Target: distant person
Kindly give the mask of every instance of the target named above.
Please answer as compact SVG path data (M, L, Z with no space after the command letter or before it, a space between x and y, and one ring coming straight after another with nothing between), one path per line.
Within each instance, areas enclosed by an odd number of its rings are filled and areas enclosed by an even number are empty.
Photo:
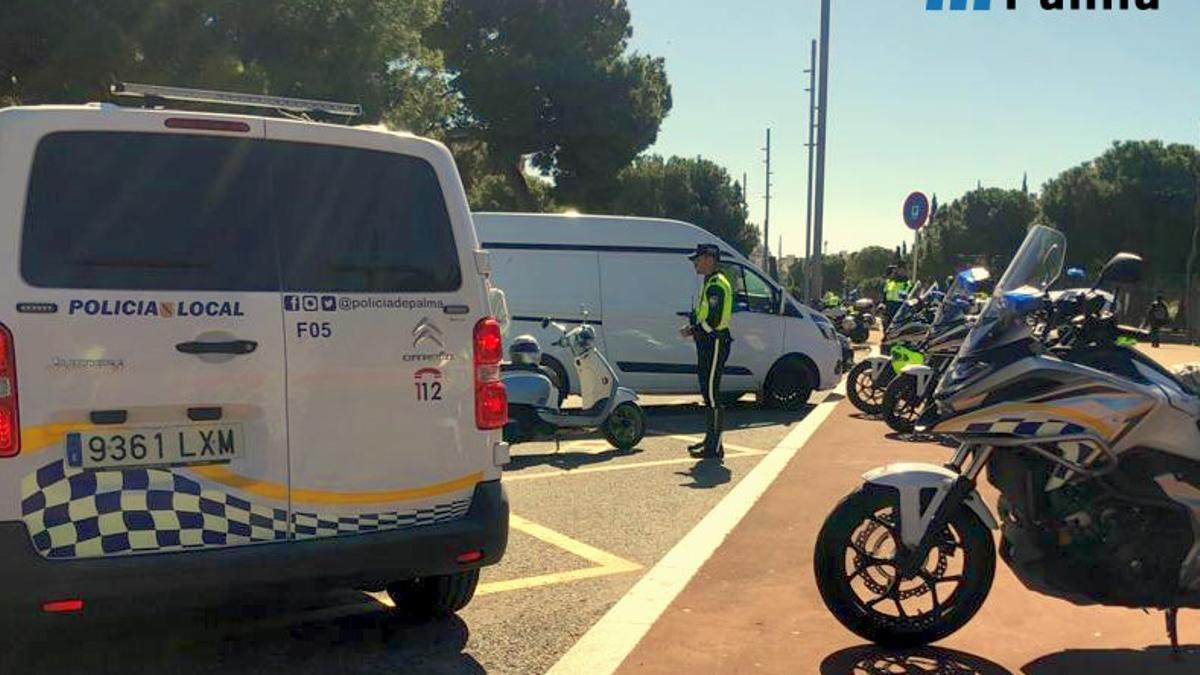
M1149 306L1146 317L1146 321L1150 330L1152 346L1157 349L1160 345L1160 332L1163 327L1169 324L1170 320L1170 312L1162 294L1158 294L1154 302Z

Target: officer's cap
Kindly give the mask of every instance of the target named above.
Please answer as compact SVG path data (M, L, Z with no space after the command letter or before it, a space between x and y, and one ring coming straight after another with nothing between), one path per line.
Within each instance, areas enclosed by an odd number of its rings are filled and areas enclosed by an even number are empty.
M721 254L719 247L714 244L698 244L695 251L688 256L689 260L693 261L702 256L708 255L717 260L720 260Z

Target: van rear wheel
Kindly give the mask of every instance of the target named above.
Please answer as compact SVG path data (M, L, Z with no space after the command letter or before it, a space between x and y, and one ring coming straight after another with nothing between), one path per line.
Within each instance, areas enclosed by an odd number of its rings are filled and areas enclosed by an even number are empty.
M386 590L389 597L396 605L396 612L407 621L421 622L452 614L466 607L474 596L479 581L479 569L474 569L459 573L406 580L389 584Z

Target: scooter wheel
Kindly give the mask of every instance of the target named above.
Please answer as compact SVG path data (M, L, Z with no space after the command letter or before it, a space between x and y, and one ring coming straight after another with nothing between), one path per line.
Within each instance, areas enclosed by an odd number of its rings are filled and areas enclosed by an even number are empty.
M646 429L646 418L644 410L637 404L632 402L626 402L620 404L613 410L605 421L602 429L606 439L612 446L621 450L630 450L636 447L644 437Z

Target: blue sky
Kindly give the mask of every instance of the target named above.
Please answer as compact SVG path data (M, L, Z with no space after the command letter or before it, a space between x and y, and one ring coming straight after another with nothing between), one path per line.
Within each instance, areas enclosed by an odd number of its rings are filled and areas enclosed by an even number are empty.
M1025 171L1033 191L1060 171L1097 156L1116 139L1156 139L1196 144L1200 139L1200 0L1161 0L1159 11L1042 11L1039 0L1018 0L1018 11L926 12L924 0L833 0L825 235L830 251L853 250L868 244L896 245L908 236L900 218L902 200L914 188L937 194L943 204L982 183L986 186L1019 187ZM806 203L807 75L811 41L818 33L819 0L628 0L633 20L633 49L665 58L675 103L651 153L713 158L738 178L749 172L751 217L762 223L764 129L773 128L772 249L782 233L785 254L803 252Z

